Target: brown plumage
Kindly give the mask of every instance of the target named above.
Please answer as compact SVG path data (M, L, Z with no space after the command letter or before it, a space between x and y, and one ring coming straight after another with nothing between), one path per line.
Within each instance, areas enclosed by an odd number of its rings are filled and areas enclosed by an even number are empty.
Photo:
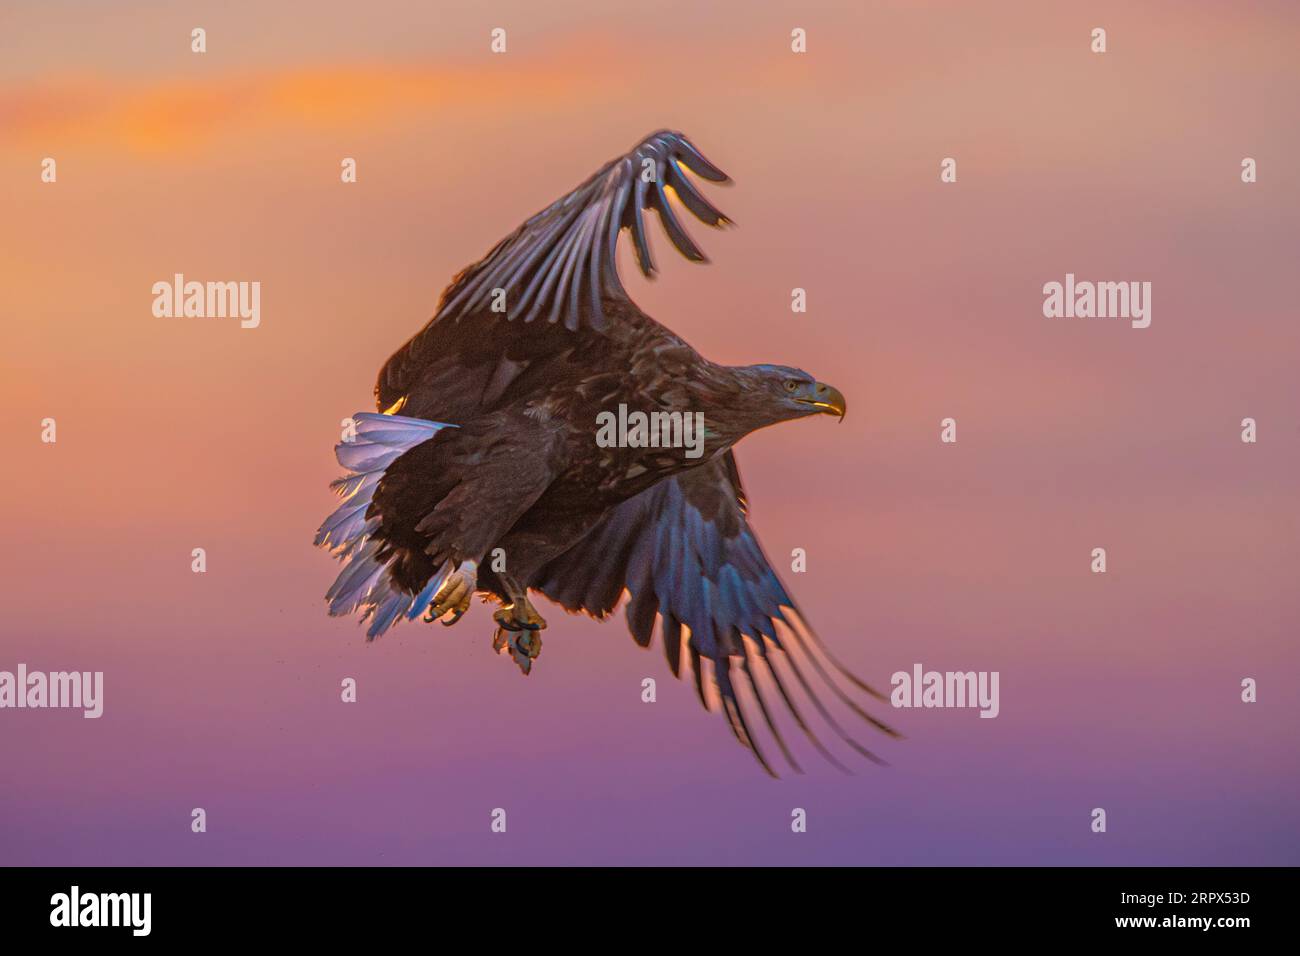
M615 246L622 229L631 232L638 263L646 276L654 273L642 213L654 209L674 246L693 260L704 258L677 220L665 187L697 218L717 227L729 221L703 198L685 170L717 183L727 179L680 133L658 132L529 220L451 282L433 319L385 363L375 389L380 414L358 414L356 439L339 445L339 459L351 473L334 484L345 500L316 537L346 562L328 596L332 614L361 610L373 639L402 617L456 623L475 592L498 603L496 645L528 673L540 650L543 621L528 595L537 590L569 610L604 618L628 592L628 624L638 644L649 645L657 619L672 672L688 663L702 701L712 683L734 733L771 773L736 683L748 683L757 712L791 765L797 768L767 701L774 688L796 723L830 760L795 701L803 696L851 748L872 756L840 728L821 698L827 687L846 708L888 733L842 686L880 696L836 665L800 616L751 532L732 445L755 428L821 413L844 414L843 396L799 370L777 365L729 366L712 363L630 301L616 273ZM649 429L608 440L615 412L657 415Z

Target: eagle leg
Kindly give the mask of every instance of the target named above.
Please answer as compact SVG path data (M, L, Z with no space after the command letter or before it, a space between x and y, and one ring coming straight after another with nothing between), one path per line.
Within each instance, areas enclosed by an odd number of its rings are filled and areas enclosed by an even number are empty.
M533 631L545 629L548 625L529 600L527 589L522 587L515 579L503 573L497 574L510 601L494 612L493 616L500 628L510 631L528 630Z
M430 623L451 613L451 618L442 621L445 627L455 624L469 608L472 596L475 592L477 579L477 564L473 561L464 561L446 579L435 594L423 620Z
M528 598L527 590L508 574L497 573L510 602L494 612L493 616L498 625L493 641L494 649L500 654L508 652L523 674L528 675L531 671L532 663L540 654L542 642L539 631L546 628L546 623Z

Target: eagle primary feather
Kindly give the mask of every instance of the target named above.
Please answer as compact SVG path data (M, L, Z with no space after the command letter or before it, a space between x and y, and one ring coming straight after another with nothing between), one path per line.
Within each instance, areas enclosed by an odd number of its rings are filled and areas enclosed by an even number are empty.
M709 361L631 302L617 274L616 244L622 230L631 232L637 264L648 277L655 272L643 215L653 209L675 249L696 262L705 258L679 221L670 197L711 227L730 222L698 190L690 175L721 183L728 178L678 132L654 133L526 222L453 280L431 321L387 361L375 386L379 413L358 413L356 437L337 446L339 462L350 472L334 484L344 501L316 536L345 563L328 596L332 615L360 611L372 640L403 617L456 623L475 592L498 603L495 646L530 672L545 624L528 595L538 591L568 610L604 619L626 595L628 628L639 645L650 645L657 620L665 654L676 676L686 662L706 708L713 688L732 731L770 774L773 768L755 732L756 715L790 766L800 769L780 730L775 700L828 760L843 766L817 736L798 702L801 697L849 748L876 760L835 718L825 698L893 736L854 699L862 692L884 699L837 664L803 618L753 535L732 447L743 435L771 424L820 413L844 415L843 395L799 370L777 365L725 366ZM614 408L698 416L704 425L699 455L659 444L598 442L597 421Z

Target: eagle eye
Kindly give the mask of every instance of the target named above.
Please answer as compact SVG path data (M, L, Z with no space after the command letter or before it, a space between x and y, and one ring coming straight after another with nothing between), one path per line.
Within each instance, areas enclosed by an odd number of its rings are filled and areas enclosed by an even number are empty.
M784 384L785 390L792 393L796 391L798 388L799 383L795 380L786 380Z

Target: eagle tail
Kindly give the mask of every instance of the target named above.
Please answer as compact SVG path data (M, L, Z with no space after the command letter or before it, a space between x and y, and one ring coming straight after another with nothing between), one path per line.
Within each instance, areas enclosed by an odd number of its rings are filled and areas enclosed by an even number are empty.
M313 544L330 550L344 565L326 595L330 615L339 616L362 610L362 621L370 620L367 636L371 641L387 630L400 616L418 617L451 568L444 564L418 596L396 586L390 576L389 555L379 556L381 541L375 537L381 518L367 514L385 470L410 449L434 437L442 429L457 426L421 419L388 414L358 413L352 417L356 423L355 436L336 445L336 460L349 472L330 484L343 500L336 510L322 523Z

